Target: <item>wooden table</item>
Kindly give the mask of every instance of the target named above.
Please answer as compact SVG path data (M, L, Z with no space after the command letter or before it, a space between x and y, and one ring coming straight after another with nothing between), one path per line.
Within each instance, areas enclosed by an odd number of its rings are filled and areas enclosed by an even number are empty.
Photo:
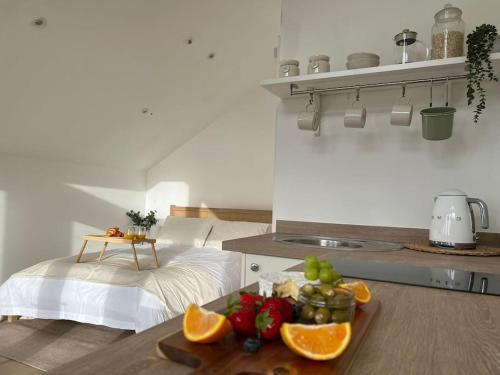
M138 271L140 271L140 267L137 256L135 245L143 243L149 243L151 246L157 268L159 268L159 264L155 247L156 239L126 239L122 237L111 237L103 235L84 235L84 241L81 248L76 262L79 263L86 247L88 241L103 242L104 245L101 251L97 260L100 262L105 253L108 243L123 244L128 244L131 246L136 265Z
M383 374L442 375L500 374L500 351L497 346L500 339L500 297L477 294L367 281L375 299L381 300L381 310L367 333L366 338L359 349L349 375ZM158 374L185 375L192 373L193 369L159 357L156 351L156 341L181 329L183 316L181 315L147 330L128 337L104 348L51 371L46 375L92 375L96 374L117 375L154 375ZM219 310L227 306L227 296L205 305L208 310ZM254 284L243 289L249 291L258 291L258 284ZM304 268L300 264L297 269Z

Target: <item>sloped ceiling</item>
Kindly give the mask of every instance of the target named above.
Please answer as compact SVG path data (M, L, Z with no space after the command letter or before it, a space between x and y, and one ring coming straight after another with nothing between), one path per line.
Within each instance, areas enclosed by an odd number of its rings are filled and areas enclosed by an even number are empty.
M273 0L0 0L0 152L108 166L122 166L136 170L147 169L177 148L230 108L233 103L257 86L260 80L274 75L276 63L273 57L273 48L277 43L280 19L280 1ZM31 22L39 16L46 18L46 26L36 27Z

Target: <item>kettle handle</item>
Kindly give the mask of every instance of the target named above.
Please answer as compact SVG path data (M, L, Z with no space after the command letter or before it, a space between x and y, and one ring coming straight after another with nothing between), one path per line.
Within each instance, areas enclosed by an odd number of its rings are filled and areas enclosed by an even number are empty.
M479 199L475 198L467 198L467 202L469 205L472 204L476 204L478 205L480 209L481 226L484 230L489 228L489 219L488 210L487 206L485 202Z

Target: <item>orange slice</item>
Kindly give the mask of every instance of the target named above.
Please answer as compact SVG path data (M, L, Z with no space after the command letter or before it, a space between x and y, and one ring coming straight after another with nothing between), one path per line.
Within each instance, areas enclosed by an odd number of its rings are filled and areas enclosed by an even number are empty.
M352 291L355 295L355 297L357 305L362 305L367 303L371 301L371 293L366 284L362 281L356 281L358 282L353 282L339 285Z
M284 323L281 328L281 337L289 349L299 355L314 360L329 360L337 357L341 355L347 347L351 339L351 324L348 322L340 324L336 323L317 325L291 324Z
M190 304L188 307L184 316L183 325L183 330L185 338L190 341L200 343L212 343L221 339L232 330L231 323L227 320L225 316L217 313L206 310L194 304Z

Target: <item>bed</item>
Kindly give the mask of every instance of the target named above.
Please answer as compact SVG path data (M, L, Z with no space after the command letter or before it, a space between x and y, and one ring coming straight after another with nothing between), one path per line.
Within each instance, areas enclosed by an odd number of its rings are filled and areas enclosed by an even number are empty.
M150 248L137 248L139 260L145 266L143 271L136 271L133 257L129 249L109 249L101 262L97 261L98 253L85 253L80 264L75 262L76 256L47 260L12 275L0 288L0 315L15 316L49 319L65 319L140 332L183 313L189 302L202 305L240 288L240 273L241 253L220 250L223 240L261 234L270 229L271 211L235 209L222 209L170 206L170 213L157 238L157 250L160 267L156 269Z

